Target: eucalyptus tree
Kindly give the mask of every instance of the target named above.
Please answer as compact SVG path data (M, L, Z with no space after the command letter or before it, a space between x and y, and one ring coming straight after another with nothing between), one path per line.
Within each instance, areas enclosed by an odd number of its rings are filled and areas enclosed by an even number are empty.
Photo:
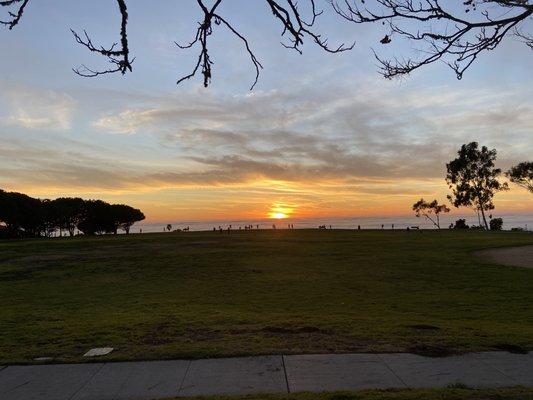
M489 150L486 146L479 147L478 142L472 142L468 144L463 144L458 152L458 157L446 164L447 172L446 181L452 191L448 198L455 207L470 207L481 214L485 229L489 230L489 226L486 215L487 211L494 209L493 197L498 192L508 190L508 184L499 180L502 174L501 169L495 167L494 161L497 159L497 151L494 149Z
M533 162L521 162L507 171L506 175L510 180L512 182L524 188L533 193Z

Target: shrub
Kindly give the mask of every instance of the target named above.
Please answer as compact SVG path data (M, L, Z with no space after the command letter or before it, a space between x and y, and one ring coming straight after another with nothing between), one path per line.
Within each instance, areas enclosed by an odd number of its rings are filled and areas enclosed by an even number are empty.
M455 222L454 229L469 229L469 227L466 223L466 220L464 219L459 219Z
M490 220L490 230L494 231L498 231L502 230L503 226L503 219L501 218L494 218Z

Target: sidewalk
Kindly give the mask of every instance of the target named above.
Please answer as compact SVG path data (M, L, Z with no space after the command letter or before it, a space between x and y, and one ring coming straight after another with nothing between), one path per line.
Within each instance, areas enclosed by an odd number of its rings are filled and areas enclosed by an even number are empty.
M263 356L239 358L110 363L16 366L0 367L0 399L5 400L55 400L152 399L176 396L216 395L236 395L256 393L280 393L310 391L356 390L374 388L437 388L459 383L472 387L533 386L533 353L522 355L503 352L488 352L441 358L429 358L411 354L362 354Z

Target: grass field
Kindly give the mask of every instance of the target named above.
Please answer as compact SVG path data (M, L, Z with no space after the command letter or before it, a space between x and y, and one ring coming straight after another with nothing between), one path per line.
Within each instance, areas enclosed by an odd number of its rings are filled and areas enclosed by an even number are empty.
M225 396L217 397L205 397L187 398L189 399L220 400L533 400L533 389L521 388L481 389L470 389L447 388L445 389L421 390L371 390L356 392L312 393L303 393L279 395L254 395L234 397ZM179 400L187 399L182 397Z
M202 232L0 242L0 364L30 362L36 357L49 356L58 361L80 361L82 354L92 347L109 346L117 348L107 359L149 359L292 353L353 352L386 352L409 351L432 354L493 349L533 349L533 270L492 265L471 255L473 251L493 247L533 244L533 235L525 233L365 231L278 231L241 231L230 235L208 232Z

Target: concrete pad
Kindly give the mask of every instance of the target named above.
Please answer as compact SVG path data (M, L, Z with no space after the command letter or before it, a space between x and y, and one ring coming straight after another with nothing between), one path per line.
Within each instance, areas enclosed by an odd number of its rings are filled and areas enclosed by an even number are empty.
M192 362L179 393L180 396L212 395L239 395L261 393L287 393L287 388L281 356L261 356L255 357L197 360Z
M433 388L444 387L455 384L463 384L469 387L490 387L515 386L516 382L506 376L495 369L476 359L474 355L470 354L458 356L439 358L433 358L420 356L412 354L385 354L380 356L395 373L408 387L415 388Z
M494 368L515 381L515 384L533 388L533 353L523 354L516 354L501 352L486 352L475 355L477 359Z
M82 356L85 357L93 357L106 355L112 352L114 348L110 347L105 347L103 348L95 348L91 349Z
M130 399L134 400L164 398L177 396L180 385L184 377L190 362L183 360L171 361L135 362L113 363L105 364L87 384L74 396L72 400L108 400Z
M315 392L343 390L354 390L372 388L400 388L405 386L390 370L376 354L341 354L337 355L298 355L285 357L285 365L290 392L310 391Z
M10 366L0 372L0 399L5 400L68 400L79 390L83 387L98 370L103 367L103 364L71 364L67 365L18 366Z

